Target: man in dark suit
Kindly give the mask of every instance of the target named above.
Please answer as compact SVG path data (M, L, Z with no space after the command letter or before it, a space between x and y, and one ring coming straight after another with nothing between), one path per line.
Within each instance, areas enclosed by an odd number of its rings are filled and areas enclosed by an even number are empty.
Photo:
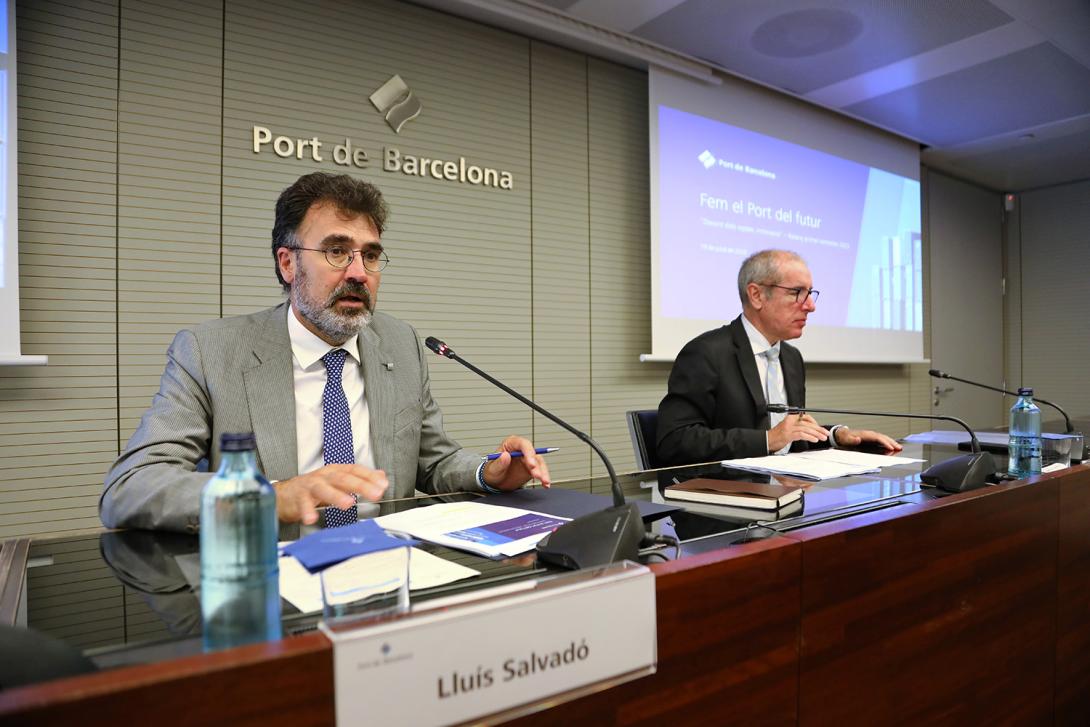
M668 464L682 464L757 456L816 447L853 446L869 441L894 452L903 448L889 436L868 430L853 430L841 425L826 430L807 414L795 415L769 414L767 403L783 403L797 407L805 407L805 367L800 351L786 342L801 336L809 314L815 310L818 291L812 290L812 277L803 259L793 252L766 249L747 258L739 271L738 288L744 312L728 325L700 335L685 346L676 359L668 382L668 392L658 407L657 454Z

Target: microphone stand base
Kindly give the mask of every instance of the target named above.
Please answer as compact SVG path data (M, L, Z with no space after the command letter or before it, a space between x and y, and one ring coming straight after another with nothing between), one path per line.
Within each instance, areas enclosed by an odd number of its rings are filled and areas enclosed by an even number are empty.
M994 476L997 467L993 456L986 451L973 454L958 456L934 465L920 473L920 479L925 483L953 493L966 491L986 486L989 476Z
M536 547L538 563L568 569L578 569L609 564L624 560L636 560L640 545L645 535L644 525L636 503L628 503L578 517L560 527L538 543Z

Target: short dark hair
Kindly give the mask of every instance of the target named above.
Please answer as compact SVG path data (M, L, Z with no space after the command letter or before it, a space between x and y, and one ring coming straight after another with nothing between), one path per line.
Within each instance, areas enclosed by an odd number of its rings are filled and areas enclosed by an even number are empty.
M302 176L280 194L276 204L274 226L272 230L272 253L277 277L285 291L290 289L280 272L276 253L280 247L295 248L298 244L296 233L308 210L316 203L331 203L342 213L367 216L375 226L379 234L383 233L389 211L381 192L374 184L344 174L336 175L324 172L315 172Z

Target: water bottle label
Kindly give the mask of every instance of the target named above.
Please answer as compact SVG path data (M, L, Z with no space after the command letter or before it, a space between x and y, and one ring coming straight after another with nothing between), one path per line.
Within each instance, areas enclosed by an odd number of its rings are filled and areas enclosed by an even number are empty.
M1041 441L1039 437L1031 436L1011 435L1009 442L1009 456L1008 473L1018 477L1024 477L1041 473Z
M1041 454L1041 441L1039 438L1030 436L1010 436L1010 448L1014 456L1034 458L1040 458Z

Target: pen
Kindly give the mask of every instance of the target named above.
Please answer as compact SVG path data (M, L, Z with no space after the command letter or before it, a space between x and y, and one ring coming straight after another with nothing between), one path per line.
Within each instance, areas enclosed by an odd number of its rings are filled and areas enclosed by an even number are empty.
M535 448L535 454L546 454L558 451L558 448L554 447ZM484 457L485 460L492 461L498 459L502 453L490 453ZM514 451L509 453L513 457L519 457L523 456L523 451Z

